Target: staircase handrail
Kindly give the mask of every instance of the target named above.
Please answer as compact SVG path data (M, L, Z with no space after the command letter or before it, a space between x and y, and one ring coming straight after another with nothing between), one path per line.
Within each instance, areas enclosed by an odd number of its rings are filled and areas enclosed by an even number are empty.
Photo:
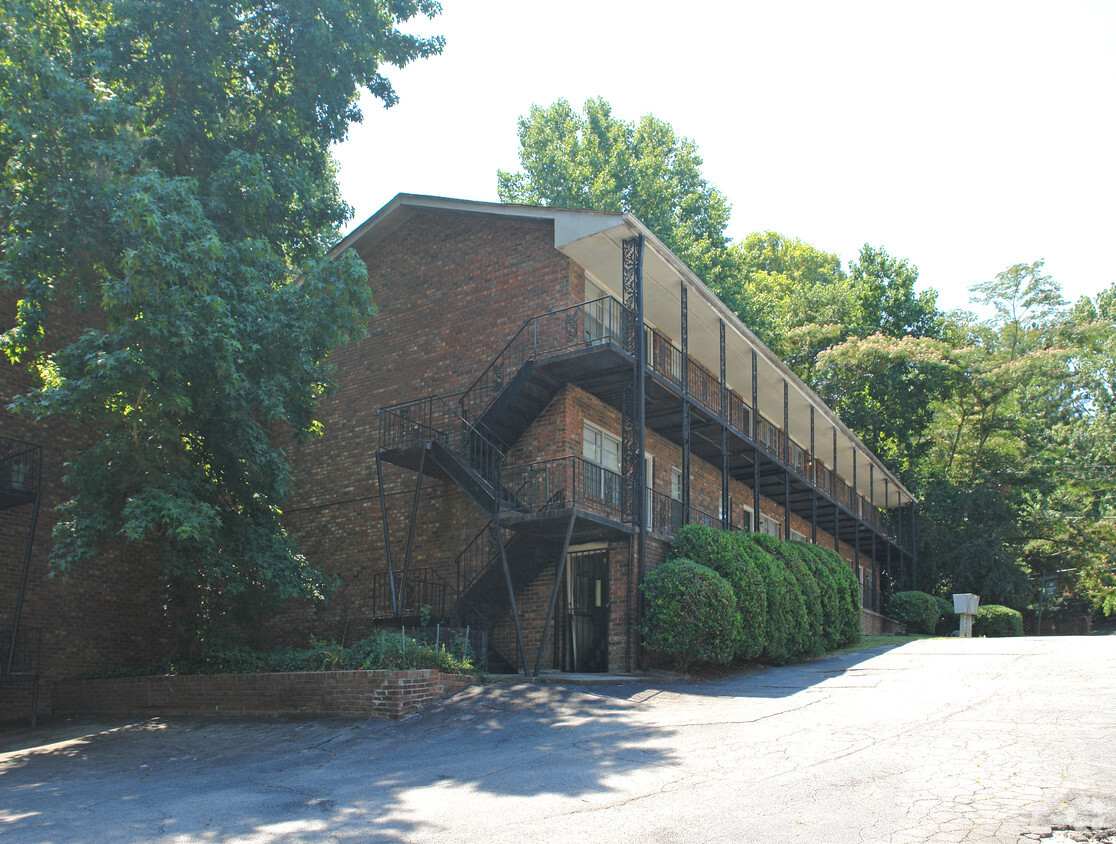
M604 296L597 299L565 307L530 317L497 354L486 368L463 393L461 398L462 416L467 419L481 419L502 386L527 362L546 355L608 339L623 341L623 315L634 318L633 312L612 296ZM553 336L547 330L561 324L563 337Z

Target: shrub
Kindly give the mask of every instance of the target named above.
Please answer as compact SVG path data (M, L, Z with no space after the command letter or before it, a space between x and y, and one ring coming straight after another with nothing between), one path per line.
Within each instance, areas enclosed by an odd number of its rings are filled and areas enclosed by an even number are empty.
M452 673L479 674L463 643L452 643L451 648L418 642L409 636L381 631L347 647L340 643L313 639L308 648L281 648L269 651L258 651L239 645L226 645L209 649L198 661L178 661L120 668L94 674L89 677L146 676L164 674L215 674L367 669L422 669L433 668Z
M1002 637L1023 635L1022 616L1019 611L1000 605L991 604L979 607L973 622L973 636Z
M942 608L937 597L919 591L906 591L896 593L891 597L889 614L894 618L906 624L909 632L919 632L933 634L941 616Z
M707 566L723 576L733 591L742 621L740 637L734 649L737 659L759 659L780 665L798 657L813 655L858 640L860 633L859 585L849 566L832 550L798 542L788 542L760 534L726 532L703 526L687 526L678 533L668 559L686 559Z
M855 574L848 564L834 550L814 545L804 547L814 554L833 580L837 591L838 613L838 627L837 642L838 646L849 644L858 641L861 635L860 586Z
M763 573L767 596L766 641L761 657L764 661L778 665L784 664L802 653L806 637L806 610L796 580L781 559L777 558L778 544L772 545L762 542L771 538L760 534L737 534L737 539L743 551Z
M667 559L688 559L709 567L722 576L728 583L734 594L737 610L741 619L740 634L734 646L734 657L743 660L751 660L759 656L766 642L767 596L763 570L744 553L734 534L707 526L687 525L677 534Z
M954 606L951 598L936 597L941 613L941 617L934 630L935 634L948 636L959 629L959 620L957 614L954 613Z
M803 622L799 629L800 636L796 656L815 656L825 651L824 614L819 586L813 570L806 564L801 543L793 542L781 542L778 548L778 555L795 581L801 599L804 613Z
M644 646L671 656L678 670L685 671L696 661L727 662L732 659L740 634L741 622L733 592L727 581L710 567L684 559L675 559L663 563L647 576L642 587L647 604L644 628Z
M847 605L841 600L844 592L838 575L833 569L833 563L844 566L839 559L829 560L822 549L812 545L801 545L799 553L812 571L817 582L823 615L822 634L822 642L824 650L831 650L841 646L849 641L850 631L846 630L845 615L842 609ZM851 632L851 638L855 638L859 631L859 619L854 618L855 626Z

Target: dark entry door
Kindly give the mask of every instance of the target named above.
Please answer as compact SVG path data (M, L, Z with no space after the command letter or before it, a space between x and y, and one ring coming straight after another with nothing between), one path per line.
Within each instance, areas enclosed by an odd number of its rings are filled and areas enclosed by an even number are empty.
M578 672L606 672L608 665L608 550L570 552L567 564L567 615L565 657L566 670Z

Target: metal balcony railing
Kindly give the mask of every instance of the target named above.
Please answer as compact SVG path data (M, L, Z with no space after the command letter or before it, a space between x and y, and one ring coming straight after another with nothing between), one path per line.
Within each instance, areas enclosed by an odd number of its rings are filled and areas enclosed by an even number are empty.
M381 409L380 448L394 448L434 440L468 459L476 472L496 485L501 481L502 463L507 447L494 432L477 421L527 362L610 343L632 354L635 332L632 312L611 296L531 317L465 392L448 396L430 396ZM643 334L650 369L681 390L684 386L690 398L710 411L725 418L733 428L751 437L753 408L737 392L723 389L719 378L694 359L683 356L681 349L662 333L647 326ZM780 426L756 414L754 437L762 449L874 528L896 539L885 519L840 476L810 455L798 442L788 438ZM555 487L542 501L550 501L555 492L576 497L583 505L591 501L608 516L623 504L620 476L577 458L560 458L580 462L533 469L518 466L516 484L528 483L534 497L539 483ZM700 511L693 512L699 522L721 520ZM567 472L570 482L556 483L559 473ZM533 498L534 506L552 506Z
M427 606L432 616L443 621L449 618L455 596L453 588L434 568L419 568L408 571L405 582L402 577L402 572L396 572L395 584L398 591L399 609L397 613L392 604L391 579L386 571L373 573L371 581L373 617L386 618L397 616L420 616Z
M0 437L0 509L32 501L41 486L42 446L4 437Z
M631 481L618 473L600 466L578 456L568 456L523 465L505 467L504 482L522 505L521 512L535 514L578 508L617 522L624 521L625 492L631 490Z
M499 495L503 460L508 448L498 436L484 425L468 421L461 416L458 404L449 397L435 395L381 408L379 442L381 449L413 447L428 442L436 442L456 454L491 487L491 493Z
M609 296L530 318L497 355L485 370L460 397L461 415L468 420L479 420L511 380L528 361L537 360L580 348L587 348L612 343L632 353L631 340L635 315L622 304Z

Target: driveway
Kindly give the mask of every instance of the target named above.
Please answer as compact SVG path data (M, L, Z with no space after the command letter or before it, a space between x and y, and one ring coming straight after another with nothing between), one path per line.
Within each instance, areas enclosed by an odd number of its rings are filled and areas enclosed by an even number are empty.
M1052 827L1116 828L1116 636L980 640L928 640L777 669L756 669L693 684L648 681L596 686L499 684L476 688L405 722L171 721L63 722L44 729L0 732L0 837L6 842L271 842L382 841L523 842L527 841L924 842L1005 841L1050 837Z

